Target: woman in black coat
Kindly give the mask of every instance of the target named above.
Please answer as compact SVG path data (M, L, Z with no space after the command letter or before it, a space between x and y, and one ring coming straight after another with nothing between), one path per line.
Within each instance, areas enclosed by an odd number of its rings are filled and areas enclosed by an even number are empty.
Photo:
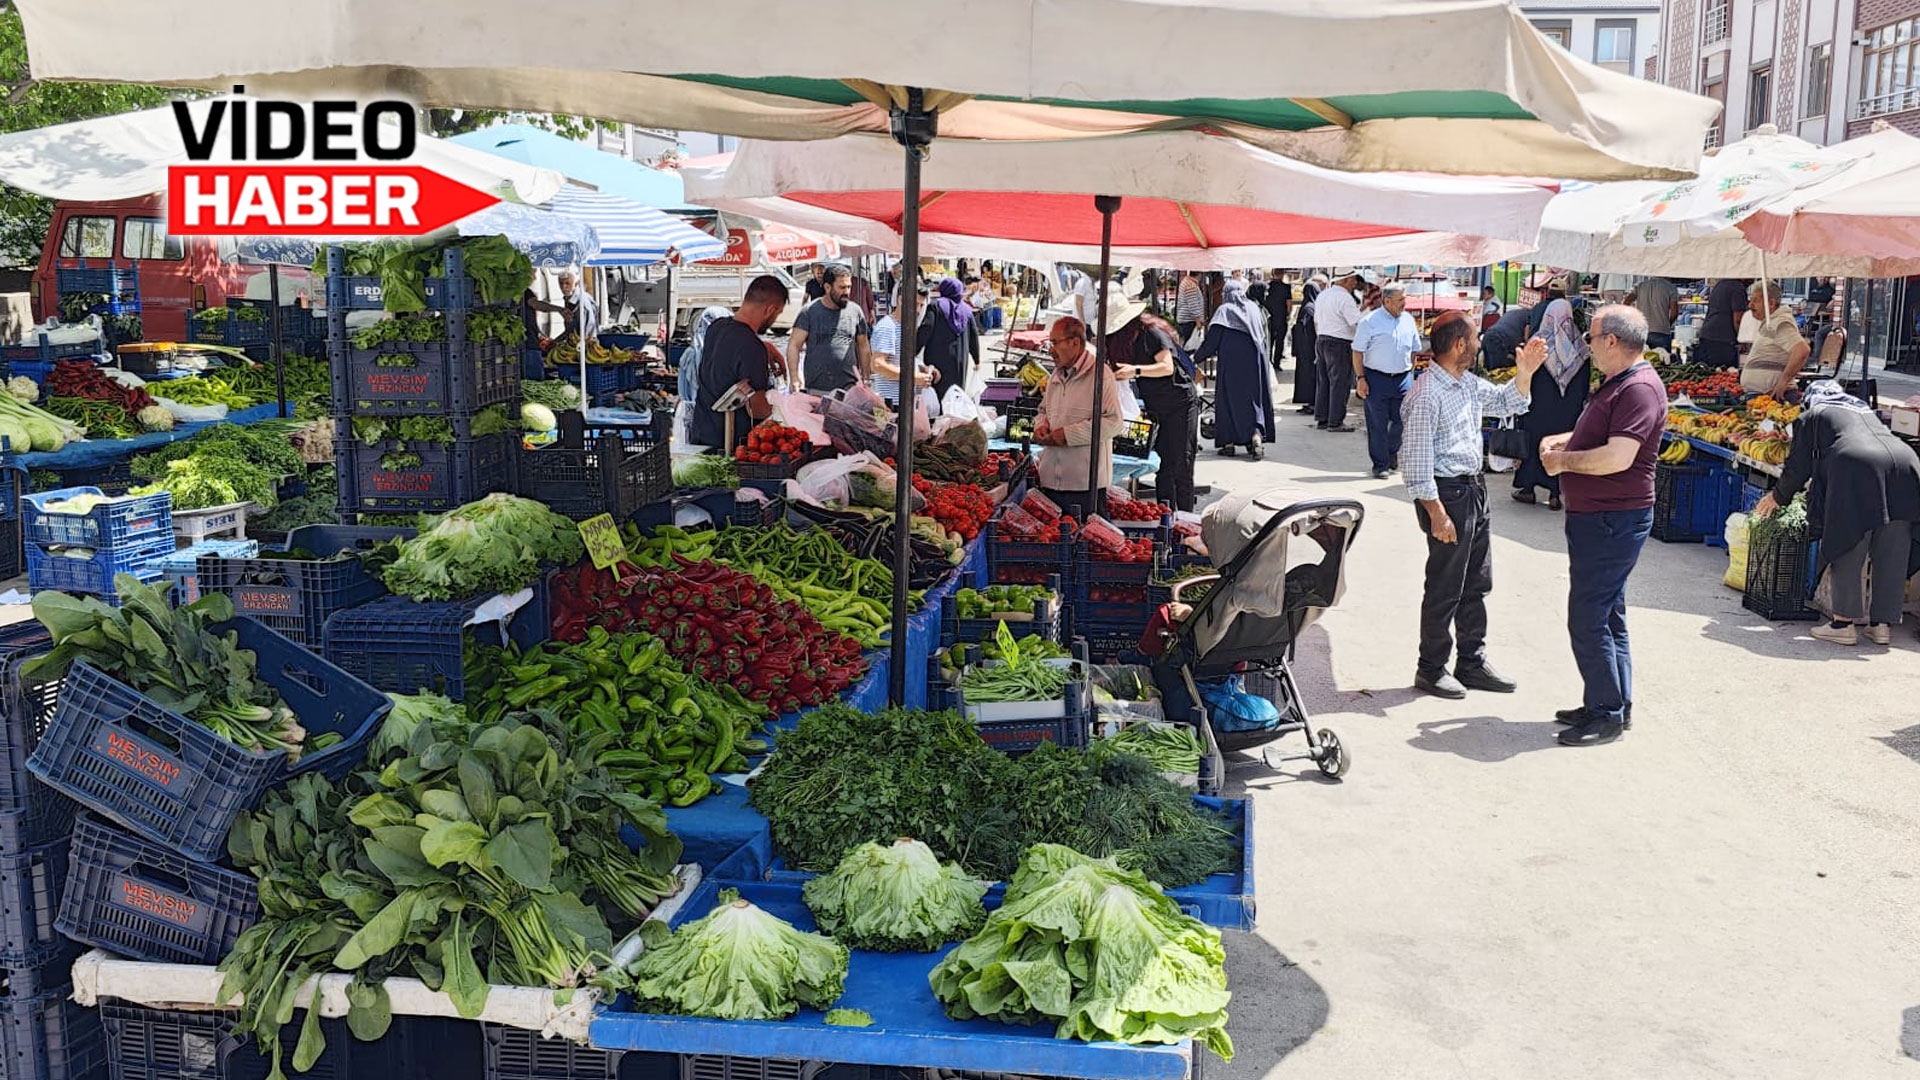
M1754 513L1765 518L1805 488L1810 536L1820 541L1818 571L1832 570L1831 593L1835 620L1810 631L1814 637L1851 646L1859 640L1855 623L1865 622L1868 640L1876 644L1889 644L1892 625L1901 621L1905 582L1920 566L1920 463L1913 449L1891 433L1867 404L1849 395L1833 380L1820 380L1810 385L1794 433L1791 451L1776 487L1756 505ZM1862 596L1861 574L1872 563L1872 599Z
M957 385L965 389L968 379L981 356L979 332L971 307L965 303L961 283L950 275L940 281L923 317L915 338L916 347L922 352L921 361L934 370L936 381L933 387L937 396L943 397L949 388Z
M1292 329L1292 347L1295 363L1292 402L1303 407L1299 411L1306 414L1314 413L1317 381L1316 338L1314 303L1321 289L1320 279L1317 275L1302 285L1302 301Z

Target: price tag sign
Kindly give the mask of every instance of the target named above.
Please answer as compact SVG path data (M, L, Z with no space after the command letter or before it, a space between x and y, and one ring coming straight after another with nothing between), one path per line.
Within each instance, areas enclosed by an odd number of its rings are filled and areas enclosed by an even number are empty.
M610 514L602 514L579 523L578 528L587 551L595 567L603 570L610 569L625 558L627 553L617 525Z

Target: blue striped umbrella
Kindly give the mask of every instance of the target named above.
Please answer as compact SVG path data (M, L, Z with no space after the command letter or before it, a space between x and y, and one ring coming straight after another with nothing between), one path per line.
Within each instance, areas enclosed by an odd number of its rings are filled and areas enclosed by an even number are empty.
M615 195L569 187L564 188L545 205L548 210L589 224L599 240L599 255L589 260L587 265L637 265L665 261L671 251L687 262L723 256L727 248L724 241L694 228L667 213Z

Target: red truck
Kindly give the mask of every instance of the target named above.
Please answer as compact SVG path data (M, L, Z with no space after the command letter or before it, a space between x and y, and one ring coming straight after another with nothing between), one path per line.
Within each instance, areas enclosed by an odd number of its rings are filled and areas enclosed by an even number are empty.
M267 298L263 267L241 262L231 237L168 237L159 195L111 202L59 202L30 287L35 320L57 314L56 268L79 268L83 259L88 267L135 265L138 274L143 336L150 341L187 341L187 321L192 312L224 304L228 297ZM306 291L307 271L302 268L281 268L282 303Z

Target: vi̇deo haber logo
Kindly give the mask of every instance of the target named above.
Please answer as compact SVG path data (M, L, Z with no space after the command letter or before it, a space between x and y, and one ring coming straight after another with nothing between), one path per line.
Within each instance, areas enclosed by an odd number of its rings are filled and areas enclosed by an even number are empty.
M496 197L418 165L410 164L419 142L415 109L405 102L324 100L304 104L237 97L214 100L199 115L185 102L174 102L173 111L189 164L168 167L167 230L174 235L343 237L421 236L501 201Z

